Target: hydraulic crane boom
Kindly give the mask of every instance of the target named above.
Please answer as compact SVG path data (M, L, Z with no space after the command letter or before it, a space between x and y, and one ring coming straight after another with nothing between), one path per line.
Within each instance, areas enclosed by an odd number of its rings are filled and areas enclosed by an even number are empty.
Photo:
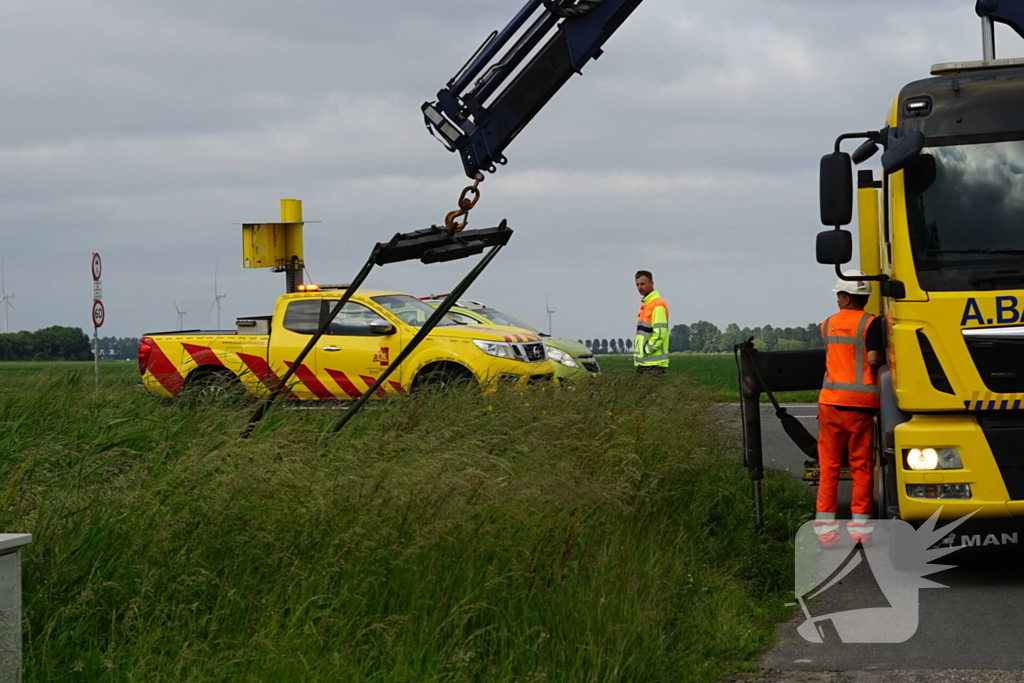
M602 55L602 45L643 0L529 0L505 28L490 35L462 69L438 93L436 101L424 103L422 109L427 127L452 152L459 151L467 177L474 178L482 171L494 172L497 164L508 163L503 151L518 134L574 73L580 73L585 63ZM498 58L499 53L514 37L516 42ZM514 72L514 77L503 90L498 91ZM515 73L529 56L530 60Z

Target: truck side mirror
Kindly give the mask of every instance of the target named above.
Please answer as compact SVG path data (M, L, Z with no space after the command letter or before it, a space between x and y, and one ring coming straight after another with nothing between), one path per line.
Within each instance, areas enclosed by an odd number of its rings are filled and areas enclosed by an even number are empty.
M901 170L922 151L925 145L925 135L919 131L910 131L906 135L896 138L890 138L888 149L882 156L881 161L883 167L886 172L891 174Z
M820 210L822 224L836 227L849 224L852 220L853 200L853 188L852 163L850 155L846 153L835 153L822 157L820 165Z
M837 229L821 232L817 235L816 248L816 256L818 264L835 265L841 265L849 262L852 258L852 233L846 230Z
M372 320L368 325L372 333L378 335L389 335L394 333L395 329L393 324L383 319Z

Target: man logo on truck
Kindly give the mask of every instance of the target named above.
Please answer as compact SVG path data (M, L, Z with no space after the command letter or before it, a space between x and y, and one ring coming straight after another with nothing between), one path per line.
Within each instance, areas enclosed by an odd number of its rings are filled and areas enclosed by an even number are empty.
M374 355L373 362L378 363L382 367L388 366L390 361L389 356L389 347L383 347Z

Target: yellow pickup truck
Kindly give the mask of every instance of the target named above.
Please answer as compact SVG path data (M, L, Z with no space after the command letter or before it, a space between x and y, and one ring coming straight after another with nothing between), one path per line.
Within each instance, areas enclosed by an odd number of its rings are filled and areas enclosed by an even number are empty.
M141 338L138 357L142 384L151 394L170 399L188 389L241 387L252 396L265 396L270 393L340 298L343 286L281 295L272 315L237 319L235 331L181 331L147 334ZM285 397L302 400L348 400L357 398L372 384L417 332L435 310L412 296L400 292L358 290L341 311L295 373ZM479 325L466 325L446 317L421 343L378 391L376 397L405 394L424 385L474 380L487 391L502 385L519 386L548 383L554 379L554 368L539 337L523 336L513 340L506 332Z

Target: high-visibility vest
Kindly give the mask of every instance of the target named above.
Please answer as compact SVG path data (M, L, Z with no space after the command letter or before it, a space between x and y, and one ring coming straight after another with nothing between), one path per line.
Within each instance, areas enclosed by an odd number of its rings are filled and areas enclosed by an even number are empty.
M667 367L669 363L669 332L668 309L666 302L661 298L658 291L654 290L643 298L637 318L636 335L634 339L634 363L639 366L658 366Z
M826 350L826 370L822 389L819 396L819 403L839 406L865 408L879 408L877 380L874 371L869 365L867 359L867 333L874 316L863 311L844 309L824 321L820 327Z

